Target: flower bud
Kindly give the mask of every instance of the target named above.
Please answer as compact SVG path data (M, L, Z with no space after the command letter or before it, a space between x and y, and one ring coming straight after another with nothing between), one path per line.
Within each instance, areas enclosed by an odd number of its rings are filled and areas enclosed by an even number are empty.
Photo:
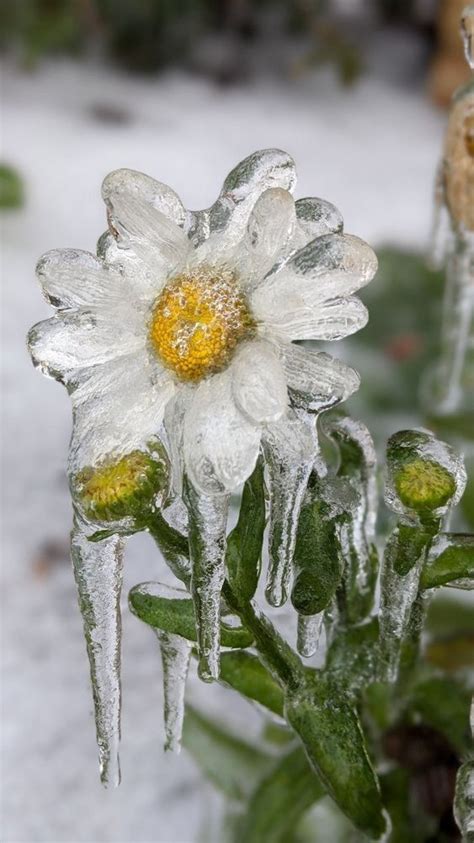
M97 466L83 468L73 479L74 495L85 517L91 521L108 523L130 518L135 521L141 520L166 497L168 490L168 461L162 445L153 444L153 449L148 452L137 450L118 458L107 458Z
M441 516L447 511L448 506L457 503L464 490L466 477L462 459L445 443L438 440L427 430L407 430L396 433L389 439L387 453L388 476L386 486L386 504L398 514L408 515L411 520L423 520L430 515Z

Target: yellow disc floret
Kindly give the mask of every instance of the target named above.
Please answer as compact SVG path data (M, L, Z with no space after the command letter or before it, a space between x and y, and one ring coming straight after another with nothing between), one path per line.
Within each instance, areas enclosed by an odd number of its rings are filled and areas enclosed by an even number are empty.
M225 367L237 345L241 340L250 336L255 331L255 325L245 298L237 283L234 272L224 268L218 270L208 267L200 267L190 273L177 276L166 285L154 305L149 334L152 347L165 366L173 371L179 380L192 382L219 371Z
M453 496L456 490L454 479L449 471L435 461L418 458L408 462L396 473L395 480L396 489L403 504L412 509L419 511L431 511L445 505Z
M153 499L163 488L166 483L167 467L158 454L156 458L147 453L136 450L121 458L104 461L100 466L83 468L75 478L75 490L85 513L90 519L109 521L129 517L136 517L149 507Z

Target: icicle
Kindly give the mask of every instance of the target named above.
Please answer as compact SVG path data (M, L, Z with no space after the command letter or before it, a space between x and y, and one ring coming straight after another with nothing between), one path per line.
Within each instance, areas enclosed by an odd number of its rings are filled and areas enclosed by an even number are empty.
M165 749L179 754L181 747L181 740L184 717L185 701L185 688L189 667L192 648L192 644L183 637L158 630L154 630L159 642L162 659L164 702L165 740Z
M200 676L205 682L219 678L220 625L220 601L225 572L226 526L229 500L228 496L209 496L197 491L187 479L185 485L185 498L189 515L189 544L192 569L191 586L196 615L197 634L200 660L198 670Z
M295 545L299 513L310 474L317 452L317 438L315 426L315 417L300 411L289 410L286 416L276 423L268 426L263 442L264 451L269 473L270 511L270 534L269 538L270 558L266 592L268 602L274 606L281 606L286 602L291 574L291 565Z
M474 71L474 4L472 3L466 6L462 12L461 25L461 32L463 41L465 56L470 68Z
M89 660L94 701L97 738L98 743L101 781L106 786L117 786L120 782L119 753L121 700L120 667L121 625L120 602L122 575L123 540L116 536L90 543L84 531L85 526L76 518L72 532L71 551L74 573L77 585Z
M324 611L312 616L298 615L297 638L297 649L299 654L305 658L309 658L317 652L324 618Z

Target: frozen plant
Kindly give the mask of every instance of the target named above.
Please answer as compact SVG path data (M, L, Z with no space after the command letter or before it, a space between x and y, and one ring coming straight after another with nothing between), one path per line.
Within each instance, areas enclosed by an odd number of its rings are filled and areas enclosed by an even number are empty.
M166 747L176 751L192 730L207 728L202 716L185 707L185 685L191 657L197 657L200 678L229 685L277 718L284 739L281 758L259 749L256 767L263 775L232 833L237 841L290 840L304 811L327 793L360 833L383 840L401 819L387 776L390 753L383 744L393 710L400 718L420 685L417 664L428 597L440 583L469 588L473 575L473 537L447 532L447 518L463 492L466 477L460 457L426 430L402 431L389 442L386 502L399 519L388 541L382 561L380 613L374 608L379 566L375 535L377 504L375 449L367 427L334 409L360 386L354 369L301 341L340 339L364 327L368 313L354 293L373 278L378 263L370 246L345 232L339 211L325 199L293 199L295 168L290 156L276 149L250 155L229 174L215 203L208 211L188 212L172 189L138 172L119 170L106 177L103 188L110 230L99 240L97 256L76 250L51 251L38 262L40 284L56 315L31 329L29 344L34 364L67 386L74 409L68 474L75 513L72 554L91 668L102 780L116 785L119 781L120 691L120 600L124 537L148 530L178 582L173 589L158 582L135 585L129 596L130 611L156 631L163 664ZM255 602L268 520L267 601L278 608L289 601L297 616L298 641L295 649ZM241 495L237 525L228 533L229 500L232 493ZM272 810L280 781L288 783L284 812ZM320 649L326 640L325 664L317 669L304 661Z

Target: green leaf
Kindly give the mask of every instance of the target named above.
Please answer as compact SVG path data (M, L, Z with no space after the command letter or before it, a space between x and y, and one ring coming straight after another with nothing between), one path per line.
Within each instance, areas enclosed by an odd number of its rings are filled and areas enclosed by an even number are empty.
M311 767L302 748L298 747L285 754L275 765L267 776L260 783L251 798L238 838L238 843L285 843L304 813L327 792L325 788Z
M467 689L460 683L451 678L439 677L433 677L419 683L412 692L408 710L418 718L443 734L461 754L469 751L471 747L471 738L469 718L471 699L471 691Z
M262 546L266 522L265 487L264 480L264 463L260 457L252 474L244 486L238 522L229 535L227 541L226 565L229 581L238 599L245 603L252 599L257 588L260 570Z
M129 593L129 605L131 612L144 622L151 626L167 632L181 636L191 641L197 641L195 612L192 599L182 590L172 589L157 583L144 583L133 587ZM253 635L243 627L233 627L221 622L221 642L223 646L240 648L250 646L253 641Z
M262 775L266 774L272 763L271 757L255 746L228 732L223 728L187 704L184 723L182 743L200 767L206 777L222 792L231 799L243 800L249 797Z
M329 647L326 660L326 667L337 684L348 691L357 691L369 685L376 680L377 676L379 628L378 619L374 617L369 622L342 630Z
M154 539L160 550L166 563L175 576L183 582L189 587L191 576L191 566L189 560L189 548L187 538L169 524L160 512L156 512L146 525L149 532Z
M311 765L323 782L329 793L341 809L361 831L378 840L385 831L385 820L383 815L380 791L377 778L369 758L361 725L355 710L341 690L325 677L308 672L308 679L306 685L288 693L285 702L285 713L289 723L301 739Z
M392 825L390 837L390 843L405 843L413 838L413 818L410 813L410 780L407 771L400 769L393 769L381 776L380 780L384 803L389 813Z
M474 534L463 534L447 533L440 535L431 549L427 563L422 572L420 583L422 588L433 588L464 579L472 580L474 585Z
M12 167L4 164L0 164L0 210L20 208L24 203L24 188L22 179L19 173Z
M279 686L257 657L243 650L233 652L222 653L220 659L220 679L244 696L259 703L277 715L283 716L283 694Z
M294 580L291 596L291 602L298 613L304 615L316 615L328 606L335 594L342 577L343 562L336 530L335 520L331 515L330 506L318 497L319 491L317 487L307 492L300 514L293 562Z

